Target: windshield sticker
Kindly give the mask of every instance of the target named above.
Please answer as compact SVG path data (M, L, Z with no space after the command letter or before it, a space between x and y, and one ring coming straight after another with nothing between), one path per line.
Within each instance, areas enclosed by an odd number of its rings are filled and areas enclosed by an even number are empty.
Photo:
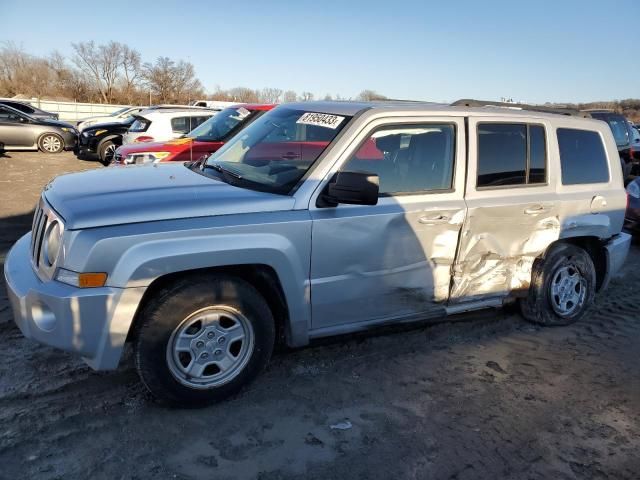
M236 110L236 111L239 117L239 119L243 119L247 117L251 112L247 109L243 107L241 107Z
M319 126L332 129L336 129L341 123L345 117L335 115L320 113L309 112L304 114L295 122L298 124L303 124L310 125Z

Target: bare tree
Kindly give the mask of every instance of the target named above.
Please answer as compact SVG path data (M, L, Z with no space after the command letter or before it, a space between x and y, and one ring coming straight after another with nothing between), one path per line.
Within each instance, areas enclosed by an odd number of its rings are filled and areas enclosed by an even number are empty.
M72 59L75 65L92 79L102 99L106 103L110 103L113 97L114 89L117 80L119 76L119 70L122 64L123 52L124 45L117 42L112 41L105 45L96 46L94 41L87 42L71 43L75 54Z
M256 103L261 101L260 96L260 92L246 87L235 87L227 91L232 101L241 102L252 103Z
M305 91L306 92L302 92L299 97L299 100L304 102L307 101L311 101L315 98L314 97L313 93Z
M283 102L285 103L289 103L296 102L297 100L297 95L295 91L291 90L288 90L284 92L283 97Z
M154 64L149 63L143 64L143 74L146 84L160 103L187 102L191 99L203 95L202 83L195 77L195 70L192 64L187 62L181 61L177 63L167 57L159 57Z
M357 99L363 101L387 100L387 97L376 92L372 90L366 89L365 88L357 97Z
M126 45L122 45L121 67L124 78L124 93L128 103L132 103L137 83L140 79L142 71L141 68L141 57L139 52Z
M263 88L260 94L260 100L265 103L279 103L283 93L282 89L274 88Z

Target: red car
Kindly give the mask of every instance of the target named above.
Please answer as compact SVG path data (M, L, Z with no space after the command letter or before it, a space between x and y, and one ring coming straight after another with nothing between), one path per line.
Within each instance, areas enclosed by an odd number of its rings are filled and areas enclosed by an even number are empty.
M265 112L276 106L272 104L241 104L224 109L183 137L169 141L149 143L145 142L128 144L120 147L116 151L111 165L120 165L197 160L218 150L226 141L255 120Z

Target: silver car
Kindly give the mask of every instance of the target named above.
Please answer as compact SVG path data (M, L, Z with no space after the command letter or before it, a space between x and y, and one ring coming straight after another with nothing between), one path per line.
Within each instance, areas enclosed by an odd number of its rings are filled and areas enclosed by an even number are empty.
M5 276L16 322L26 337L79 354L95 369L116 369L126 340L133 343L136 367L143 382L155 396L173 405L200 405L225 398L249 382L265 367L277 342L299 348L315 338L366 330L382 325L439 318L459 312L498 307L516 298L526 319L542 325L563 325L579 320L627 256L631 237L621 232L626 199L616 145L609 128L602 121L510 108L473 108L414 103L319 102L282 105L262 116L206 160L180 165L126 167L59 176L44 190L34 215L33 230L14 245L5 262Z
M6 105L0 105L0 150L39 150L49 153L57 153L67 150L71 150L76 146L78 131L70 124L54 120L35 118Z

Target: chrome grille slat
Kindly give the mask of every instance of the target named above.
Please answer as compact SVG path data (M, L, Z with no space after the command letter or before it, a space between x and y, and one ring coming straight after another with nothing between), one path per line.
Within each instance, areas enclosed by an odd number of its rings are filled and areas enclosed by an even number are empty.
M32 233L33 239L32 260L35 267L37 268L39 264L40 253L46 225L47 221L47 216L42 208L39 209L37 223L35 229Z
M31 244L30 248L32 260L34 259L34 255L36 242L36 231L39 224L40 217L43 213L42 209L38 203L35 210L34 218L32 224L32 233Z

